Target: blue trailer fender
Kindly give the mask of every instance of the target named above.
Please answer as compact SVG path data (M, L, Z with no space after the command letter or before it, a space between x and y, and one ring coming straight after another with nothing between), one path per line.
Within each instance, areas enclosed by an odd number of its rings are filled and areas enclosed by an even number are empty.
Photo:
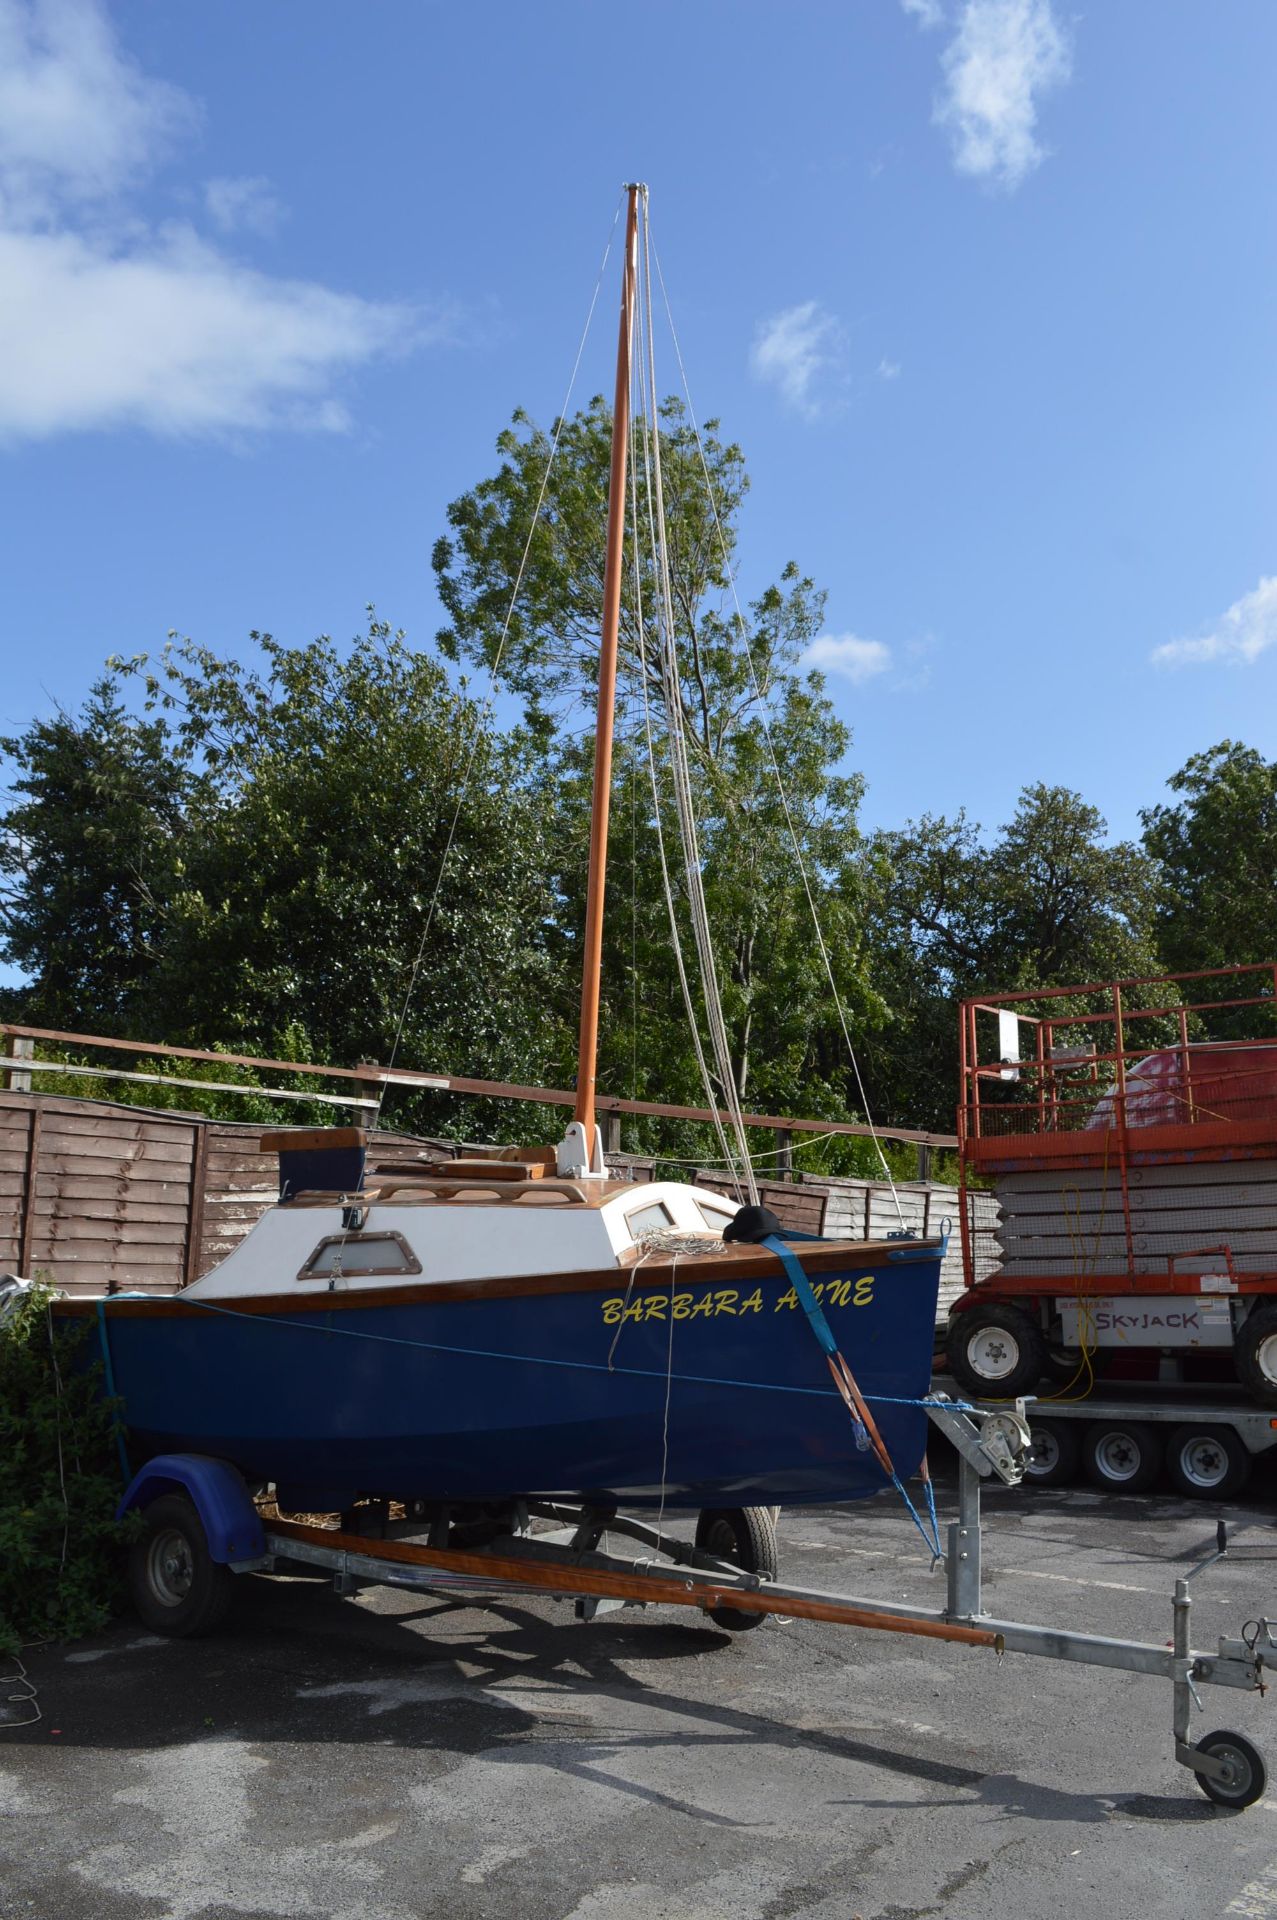
M213 1457L185 1452L155 1456L133 1477L117 1509L117 1520L133 1509L142 1509L166 1493L181 1493L189 1497L198 1511L213 1562L231 1564L260 1560L266 1554L263 1526L241 1474L230 1463Z

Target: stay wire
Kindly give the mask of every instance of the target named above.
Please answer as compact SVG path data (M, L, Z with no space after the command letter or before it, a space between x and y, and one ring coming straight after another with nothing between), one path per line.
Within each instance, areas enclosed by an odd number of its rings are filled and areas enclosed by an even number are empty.
M759 703L760 718L770 763L811 916L821 957L871 1136L888 1183L901 1226L905 1225L904 1214L892 1174L873 1121L858 1061L811 888L806 861L792 815L779 764L737 587L736 580L709 470L657 248L653 242L651 250L703 474L712 515L752 683Z
M637 635L643 703L644 729L658 851L673 954L701 1082L722 1158L739 1200L743 1198L734 1160L719 1113L719 1100L705 1056L694 1001L683 952L666 847L651 713L642 590L637 487L637 462L632 453L630 465L631 497L631 528ZM640 395L639 413L647 495L650 507L650 457L646 376L641 356L637 358ZM637 357L639 328L635 329L635 351ZM637 291L642 298L641 283Z
M557 417L550 448L490 672L488 693L478 716L428 910L395 1031L388 1068L395 1066L411 1001L415 991L474 766L496 698L499 671L561 438L610 256L624 200L623 194L617 205L576 352L562 408ZM378 1128L389 1083L382 1080L373 1121L373 1131Z
M700 966L702 994L722 1096L727 1107L750 1201L757 1204L758 1195L723 1011L708 914L684 726L684 711L678 664L663 485L660 428L656 397L649 210L645 195L643 205L642 242L643 317L647 366L644 393L644 437L649 527L659 590L658 610L662 631L662 662L670 767L683 850L688 903Z

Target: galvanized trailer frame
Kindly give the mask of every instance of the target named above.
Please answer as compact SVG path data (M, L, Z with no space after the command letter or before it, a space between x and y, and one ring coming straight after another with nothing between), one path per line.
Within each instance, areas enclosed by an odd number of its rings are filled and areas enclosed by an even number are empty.
M627 1606L674 1605L695 1608L721 1620L770 1614L892 1632L1136 1673L1170 1682L1175 1759L1191 1770L1208 1796L1227 1807L1249 1806L1264 1793L1265 1763L1246 1736L1222 1731L1192 1744L1189 1721L1199 1686L1220 1686L1263 1693L1277 1637L1266 1617L1248 1623L1239 1638L1221 1638L1215 1652L1191 1648L1189 1581L1197 1568L1175 1582L1171 1645L1121 1640L989 1615L983 1607L981 1485L992 1477L1014 1487L1022 1478L1030 1439L1023 1404L974 1416L939 1393L926 1401L930 1419L955 1447L959 1456L958 1516L948 1527L945 1607L936 1609L790 1586L724 1560L614 1510L532 1501L517 1503L506 1527L473 1546L453 1546L450 1516L438 1516L423 1538L404 1537L411 1519L382 1539L274 1518L263 1522L241 1478L225 1463L191 1455L162 1455L136 1475L120 1507L162 1512L167 1532L134 1550L134 1590L151 1623L163 1627L156 1596L178 1602L205 1561L218 1573L267 1573L305 1566L327 1571L340 1594L374 1583L417 1590L537 1594L574 1601L579 1620ZM174 1492L187 1501L202 1533L183 1558L181 1526L174 1526ZM637 1543L649 1556L636 1560L599 1545L613 1534ZM1218 1550L1201 1565L1210 1565L1228 1549L1221 1534ZM200 1631L174 1622L173 1632Z

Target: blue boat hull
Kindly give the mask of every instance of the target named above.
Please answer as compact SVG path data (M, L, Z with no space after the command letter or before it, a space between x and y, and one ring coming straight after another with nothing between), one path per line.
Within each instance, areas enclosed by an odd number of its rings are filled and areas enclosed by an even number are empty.
M538 1496L630 1506L707 1507L849 1501L879 1491L885 1479L871 1452L857 1449L854 1428L804 1314L780 1271L732 1288L690 1277L691 1262L658 1284L637 1277L628 1297L623 1273L609 1289L580 1290L551 1279L512 1297L387 1299L300 1308L284 1296L243 1309L233 1302L107 1302L105 1326L115 1390L122 1397L134 1466L159 1451L193 1451L229 1459L252 1481L274 1482L286 1507L330 1511L365 1495L472 1503ZM856 1263L851 1245L846 1264L814 1281L826 1315L902 1476L916 1471L926 1447L927 1416L916 1403L928 1392L941 1252L904 1249L872 1268Z

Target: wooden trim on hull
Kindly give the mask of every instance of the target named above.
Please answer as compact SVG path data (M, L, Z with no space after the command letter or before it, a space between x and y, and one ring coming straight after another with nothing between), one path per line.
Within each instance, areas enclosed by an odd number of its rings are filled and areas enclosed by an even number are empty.
M355 1309L591 1292L631 1288L635 1296L669 1288L675 1282L690 1286L785 1277L781 1262L770 1250L755 1247L706 1255L654 1257L640 1266L618 1266L555 1275L495 1276L471 1280L444 1280L400 1285L251 1295L202 1295L198 1299L106 1297L109 1317L185 1317L219 1308L238 1314L325 1314ZM817 1274L881 1268L900 1261L939 1255L944 1243L938 1238L901 1243L845 1241L837 1242L798 1242L795 1248L808 1272ZM85 1318L97 1316L98 1299L90 1297L54 1301L53 1310L59 1317Z

